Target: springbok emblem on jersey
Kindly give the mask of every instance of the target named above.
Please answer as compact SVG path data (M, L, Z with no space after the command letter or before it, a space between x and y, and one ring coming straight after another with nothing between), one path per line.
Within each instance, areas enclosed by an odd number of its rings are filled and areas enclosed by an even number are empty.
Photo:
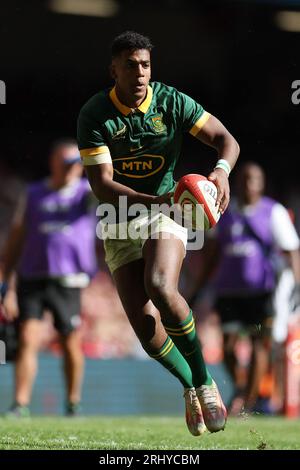
M162 114L159 115L151 118L153 127L155 132L158 134L163 132L166 130L166 126L163 121L163 117Z

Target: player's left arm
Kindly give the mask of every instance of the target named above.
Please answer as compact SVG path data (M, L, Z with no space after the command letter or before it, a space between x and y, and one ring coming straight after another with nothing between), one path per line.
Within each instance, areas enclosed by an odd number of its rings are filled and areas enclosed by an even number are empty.
M214 148L218 152L219 160L226 160L222 163L209 174L208 179L216 184L218 191L217 204L220 204L220 212L223 213L226 209L229 203L230 197L230 191L228 178L228 174L234 167L239 155L240 151L239 145L236 140L219 120L215 116L210 115L195 137L205 144ZM226 169L226 163L227 162L228 166Z

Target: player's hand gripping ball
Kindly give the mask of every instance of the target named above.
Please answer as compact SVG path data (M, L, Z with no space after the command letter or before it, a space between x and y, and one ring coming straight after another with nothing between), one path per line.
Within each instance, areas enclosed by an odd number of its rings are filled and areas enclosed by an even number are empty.
M197 174L189 174L180 178L175 188L174 197L174 202L179 203L183 211L185 223L185 225L191 226L194 230L207 230L213 227L218 221L220 217L219 207L216 206L217 194L217 188L214 183L208 180L205 176Z

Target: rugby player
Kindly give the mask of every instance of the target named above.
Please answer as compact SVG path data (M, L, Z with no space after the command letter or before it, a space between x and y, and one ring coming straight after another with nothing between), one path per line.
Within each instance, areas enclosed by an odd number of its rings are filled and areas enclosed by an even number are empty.
M120 196L125 196L129 207L136 203L143 205L146 210L137 217L124 220L118 215L119 228L127 224L141 234L149 233L147 237L122 237L108 234L104 242L107 263L113 276L123 305L129 320L145 351L178 378L184 388L187 427L193 435L200 435L207 429L213 433L225 428L226 411L217 387L205 365L196 331L192 312L185 300L178 291L178 281L187 243L187 229L162 213L150 211L152 204L170 203L175 183L173 177L174 167L180 155L183 133L187 132L217 150L219 158L209 176L218 188L218 201L222 213L229 203L229 189L228 176L238 157L239 147L235 139L218 119L207 112L193 99L171 87L157 82L150 82L152 44L148 38L135 32L126 31L114 39L112 49L111 75L115 82L114 86L96 94L81 109L78 121L78 144L82 160L93 191L100 202L109 203L118 209Z

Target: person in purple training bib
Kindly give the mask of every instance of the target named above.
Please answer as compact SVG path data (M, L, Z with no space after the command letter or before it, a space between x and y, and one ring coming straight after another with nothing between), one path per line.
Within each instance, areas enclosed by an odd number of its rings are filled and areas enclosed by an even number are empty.
M299 298L300 288L300 264L298 236L287 211L280 203L264 195L265 177L262 169L257 163L247 162L240 167L236 174L236 198L232 199L227 211L223 214L211 235L206 241L203 253L205 269L198 283L198 289L211 278L216 296L215 310L219 313L222 325L224 342L224 357L225 363L236 387L236 393L231 406L232 413L236 414L242 410L250 411L254 409L258 395L260 382L268 369L273 311L273 295L276 285L276 279L280 265L281 254L285 254L294 274L295 284L293 295ZM252 355L244 389L240 389L240 377L236 352L237 341L242 331L248 332L252 346Z
M0 283L2 287L16 266L18 277L17 295L19 307L19 348L16 363L15 400L8 414L16 416L30 416L29 407L32 389L37 369L37 357L40 344L41 322L44 309L48 309L53 313L54 324L60 335L65 363L65 371L67 387L66 415L75 415L79 413L81 388L84 363L78 327L80 323L80 289L88 285L89 277L96 272L95 241L95 218L89 209L91 192L87 180L82 177L82 167L76 141L72 139L64 139L54 143L50 153L50 178L29 185L26 195L17 212L10 233L0 269Z

